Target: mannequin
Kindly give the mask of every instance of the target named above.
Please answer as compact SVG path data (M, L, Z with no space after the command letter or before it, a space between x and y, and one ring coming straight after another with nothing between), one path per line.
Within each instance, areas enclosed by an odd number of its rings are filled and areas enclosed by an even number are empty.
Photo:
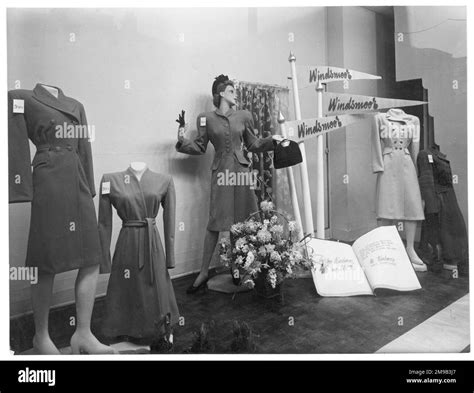
M435 272L440 272L443 267L448 270L457 270L460 276L468 276L469 269L468 256L468 240L465 222L458 204L453 184L453 178L450 162L445 154L440 151L440 146L435 143L434 136L430 132L428 148L420 152L417 159L418 171L418 178L423 199L426 219L422 227L420 245L430 263L430 269Z
M87 139L75 138L67 139L56 137L55 130L56 124L87 125L84 109L81 103L65 95L59 88L38 83L33 90L14 90L9 92L9 152L17 152L9 158L10 186L10 203L21 202L31 202L31 214L26 263L27 267L38 269L38 282L30 286L35 329L32 346L38 354L61 354L50 337L48 320L55 275L62 272L78 269L75 285L75 299L76 303L75 330L70 342L73 354L85 353L94 354L113 354L114 349L99 342L90 329L101 255L93 198L95 194L90 143ZM26 162L29 170L22 172L22 182L17 185L10 181ZM25 110L19 113L12 109L13 100L23 100ZM28 138L37 146L37 152L31 164ZM32 175L30 164L34 167ZM82 171L77 170L82 165ZM27 150L21 148L27 146Z
M253 116L247 111L235 111L236 99L233 82L225 75L217 76L212 86L213 102L216 108L215 112L207 112L199 115L197 121L198 136L193 141L185 137L187 128L180 126L178 130L178 141L176 145L176 150L182 153L194 155L204 154L209 140L214 145L216 152L212 166L210 216L205 235L201 268L199 275L188 289L186 293L194 293L205 287L208 280L208 270L219 236L219 232L230 230L230 226L235 223L246 219L250 213L257 211L256 197L252 189L246 186L217 186L217 173L227 170L233 172L248 172L250 163L243 153L243 145L250 152L262 152L275 149L273 140L283 140L281 136L277 135L264 138L257 138L254 133Z
M100 183L101 187L99 202L99 233L102 250L101 272L110 273L102 321L102 334L108 338L126 337L148 343L156 350L171 350L173 343L172 327L178 322L179 312L173 287L168 270L175 267L174 249L176 200L173 180L171 176L150 170L144 162L132 162L125 171L104 174ZM113 228L113 208L123 223L112 255L110 250ZM163 230L160 235L157 225L160 208L162 212Z
M378 113L374 118L372 129L372 162L373 172L377 174L376 211L380 225L392 225L403 221L406 237L406 251L415 270L422 272L427 271L427 267L415 252L414 244L417 222L424 220L423 205L417 177L415 164L419 148L419 119L415 116L408 115L402 109L391 109L386 113Z
M147 164L143 162L131 162L130 164L130 168L133 172L139 181L140 181L143 174L146 170L147 168Z
M52 95L57 99L59 95L59 92L57 88L50 86L42 84L43 89L44 88Z

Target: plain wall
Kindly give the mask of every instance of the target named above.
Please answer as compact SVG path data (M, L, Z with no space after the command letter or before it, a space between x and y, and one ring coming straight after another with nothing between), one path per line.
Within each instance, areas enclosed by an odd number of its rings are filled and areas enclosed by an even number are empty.
M457 176L457 182L454 186L458 203L467 225L468 213L468 191L467 154L467 59L466 36L466 6L453 7L395 7L395 33L405 32L403 40L396 40L396 72L397 80L407 80L421 78L423 83L423 87L428 90L429 115L433 117L435 141L440 147L441 152L445 153L450 161L453 174ZM425 30L433 26L438 26L427 31ZM439 25L440 21L447 21ZM406 34L412 32L420 32L412 34Z
M76 98L84 104L89 122L95 126L96 139L92 146L97 189L103 173L125 170L131 161L146 161L152 170L172 174L175 183L177 198L176 220L179 227L176 232L176 268L171 271L172 277L199 270L205 228L208 220L210 169L213 149L210 144L205 156L193 157L177 153L174 148L177 130L176 118L181 109L185 109L191 131L195 129L196 116L201 112L213 109L210 92L213 78L221 72L239 80L288 86L290 71L288 60L290 50L295 53L299 64L326 64L326 12L325 8L199 9L8 9L8 87L31 89L39 82L61 87L66 95ZM30 215L30 203L10 205L10 266L24 266ZM29 283L12 281L10 286L11 300L11 316L31 311ZM73 290L76 270L56 276L53 305L68 303L74 300ZM303 116L312 117L316 104L314 92L306 91L300 94ZM96 294L105 294L108 275L101 275ZM122 223L115 214L112 251Z
M332 237L339 240L352 241L376 226L375 207L375 185L376 175L372 174L370 135L371 124L369 118L350 125L341 130L329 133L329 163L331 227ZM385 40L384 27L377 22L382 16L363 7L328 7L328 64L337 67L342 67L384 77L386 68L378 62L379 51ZM342 81L328 84L328 91L341 93L380 96L379 87L384 85L384 80L380 81L372 80L355 80L349 82L348 89L344 89Z

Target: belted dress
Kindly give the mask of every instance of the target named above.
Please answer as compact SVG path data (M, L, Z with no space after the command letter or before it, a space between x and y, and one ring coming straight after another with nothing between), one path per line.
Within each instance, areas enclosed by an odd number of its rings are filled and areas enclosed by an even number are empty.
M130 168L125 171L103 175L100 186L99 215L99 231L102 253L101 272L110 274L105 301L105 314L102 327L103 334L109 337L126 336L138 338L153 338L163 334L179 320L179 313L174 291L168 270L175 267L174 248L175 226L175 193L173 179L168 175L156 173L147 168L139 180ZM123 223L117 239L112 260L110 250L113 227L113 206ZM161 204L163 208L164 248L156 223Z
M26 266L35 267L41 272L53 274L88 266L99 265L101 258L101 254L94 203L95 190L91 146L91 139L93 135L88 127L84 107L79 101L65 95L61 89L57 88L58 94L56 98L40 83L32 90L17 89L8 92L9 199L10 203L31 202L31 215L26 260ZM36 153L31 163L29 140L36 146Z
M251 173L251 164L246 155L247 151L255 153L274 150L273 137L259 138L255 135L253 118L249 111L229 109L225 114L217 108L215 111L202 113L197 117L197 134L193 139L186 138L176 143L176 151L191 155L200 155L205 153L209 142L213 143L215 154L211 168L211 188L209 218L207 229L211 231L228 231L234 223L244 221L249 215L258 210L255 189L259 187Z
M419 138L420 134L419 119L415 116L409 115L399 109L391 109L385 113L380 113L374 116L371 135L372 157L372 172L377 173L376 192L376 218L400 220L424 220L424 215L420 190L415 165L419 149Z

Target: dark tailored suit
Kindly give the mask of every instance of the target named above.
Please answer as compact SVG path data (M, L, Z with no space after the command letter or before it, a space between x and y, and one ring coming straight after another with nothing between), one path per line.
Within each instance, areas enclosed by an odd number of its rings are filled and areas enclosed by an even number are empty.
M442 256L445 263L467 267L468 261L468 243L465 222L459 207L454 190L450 162L443 153L434 147L420 152L417 158L419 181L422 197L425 202L425 214L428 218L422 227L422 240L430 244L435 249L436 245L441 244Z
M273 150L274 146L272 136L264 138L259 138L255 135L253 119L251 113L245 110L235 110L231 109L225 114L218 109L212 112L201 113L197 119L197 137L193 140L185 139L175 145L178 152L194 155L204 154L210 140L215 149L215 156L211 168L212 173L211 184L210 215L207 229L213 231L228 231L234 223L244 221L252 213L258 210L254 189L248 184L228 185L218 184L219 176L225 173L248 173L250 169L250 162L244 154L244 147L251 153Z
M31 218L26 261L26 265L36 267L41 271L47 273L58 273L100 263L100 246L94 205L92 199L95 193L91 149L90 141L84 131L87 121L83 105L75 99L65 96L60 88L57 98L47 91L40 83L32 90L13 90L8 92L9 178L9 203L32 201ZM28 138L36 147L36 152L30 169L30 152ZM14 100L19 100L24 106L24 114L13 110Z

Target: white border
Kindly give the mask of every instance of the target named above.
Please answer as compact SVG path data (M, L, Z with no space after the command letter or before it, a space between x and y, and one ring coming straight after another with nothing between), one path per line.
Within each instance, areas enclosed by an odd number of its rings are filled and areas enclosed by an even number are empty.
M73 0L68 2L66 7L64 1L52 0L39 2L30 0L5 0L3 4L0 20L0 58L5 59L0 63L1 85L0 106L0 118L2 126L0 136L1 153L0 202L2 223L0 237L3 246L1 250L3 265L0 269L0 360L24 361L29 360L79 360L83 361L112 360L118 361L125 360L139 360L143 361L156 360L235 360L325 360L329 361L342 360L474 360L473 352L466 354L350 354L346 355L336 354L327 355L321 354L295 355L145 355L120 355L74 356L70 355L52 356L25 355L19 356L10 355L9 341L10 319L9 320L8 227L7 148L7 98L6 27L6 8L132 8L183 7L197 7L196 1L186 0L168 0L164 1L140 0L131 1L115 0L112 7L109 2L101 0ZM219 0L200 0L199 7L281 7L310 6L327 6L329 2L303 0L281 1L243 0L239 1ZM374 2L332 1L330 6L387 6L398 5L402 6L427 5L466 5L466 1L449 0L449 2L431 1L401 1L391 0ZM468 93L473 91L473 78L470 77L472 69L468 56ZM474 186L469 175L468 195L472 195ZM469 134L472 129L468 120L468 147L472 146ZM470 204L468 222L472 223L473 216L471 212L474 207ZM472 53L472 40L468 39L468 54ZM468 160L468 174L472 172L471 160ZM471 27L467 22L467 36L470 37ZM470 230L469 243L472 244L472 230ZM468 19L472 7L468 5ZM468 113L470 113L470 100L468 99ZM471 273L471 291L474 278ZM473 338L473 327L471 322L470 329ZM469 307L472 316L472 300ZM473 151L468 148L468 152Z

